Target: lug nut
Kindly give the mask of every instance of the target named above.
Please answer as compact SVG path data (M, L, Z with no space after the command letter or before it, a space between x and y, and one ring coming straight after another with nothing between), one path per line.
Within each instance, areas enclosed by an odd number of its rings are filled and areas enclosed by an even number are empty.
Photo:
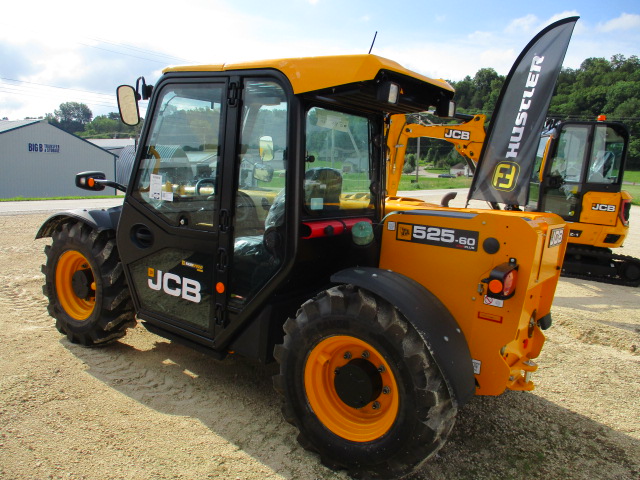
M384 386L382 390L382 393L385 394L389 394L390 392L390 387L386 386Z
M376 410L380 408L380 403L376 401L374 403L373 401L372 407L375 411Z
M381 373L385 372L385 368L384 365L380 365L377 370L378 370L379 373Z
M369 352L365 350L362 354L362 357L366 359L367 358L369 358L370 354Z
M351 352L346 352L345 354L344 352L343 358L348 360L352 358L352 356Z

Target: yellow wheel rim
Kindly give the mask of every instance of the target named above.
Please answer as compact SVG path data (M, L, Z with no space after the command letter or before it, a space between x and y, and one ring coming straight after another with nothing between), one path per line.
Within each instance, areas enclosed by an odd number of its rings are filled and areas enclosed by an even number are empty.
M388 364L377 350L366 342L351 336L337 335L325 339L316 345L307 358L304 371L305 390L310 405L319 420L333 433L347 440L358 442L368 442L379 438L389 431L397 416L399 408L399 395L396 380ZM377 397L361 408L355 408L346 404L339 396L335 386L335 372L356 358L363 358L372 364L379 374L383 385L382 391Z
M79 321L86 320L91 314L95 307L95 294L96 286L95 281L92 281L90 287L94 294L92 298L86 299L78 297L73 287L72 282L73 277L76 272L89 270L91 273L91 277L95 278L89 264L88 260L80 253L76 251L66 251L59 257L56 268L55 282L58 299L62 307L69 316L74 319Z

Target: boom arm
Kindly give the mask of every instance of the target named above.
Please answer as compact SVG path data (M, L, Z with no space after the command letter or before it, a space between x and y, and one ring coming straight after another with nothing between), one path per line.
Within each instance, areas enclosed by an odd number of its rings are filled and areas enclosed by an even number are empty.
M406 122L406 117L402 114L392 115L387 137L387 144L389 151L389 160L387 164L387 195L396 196L404 164L406 148L409 138L425 137L445 140L453 144L460 155L464 157L470 168L474 170L481 151L486 134L484 127L486 116L481 114L473 115L465 115L459 114L455 117L465 122L453 125L439 125L433 124L425 125Z

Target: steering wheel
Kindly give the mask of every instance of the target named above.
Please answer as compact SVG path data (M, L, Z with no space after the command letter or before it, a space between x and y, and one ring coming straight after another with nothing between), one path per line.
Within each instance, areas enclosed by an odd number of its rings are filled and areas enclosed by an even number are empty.
M212 186L215 192L215 187L216 179L212 178L204 178L199 180L198 180L195 187L195 193L196 195L200 195L200 188L204 185L208 184L212 185Z

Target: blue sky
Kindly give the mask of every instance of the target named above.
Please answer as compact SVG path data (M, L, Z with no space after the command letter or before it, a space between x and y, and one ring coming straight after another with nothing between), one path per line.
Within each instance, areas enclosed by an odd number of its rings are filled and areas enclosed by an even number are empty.
M640 55L640 4L637 0L501 2L495 0L444 2L417 0L411 3L376 0L181 0L158 0L147 2L111 0L99 9L89 2L76 0L22 0L3 7L4 14L0 19L0 117L15 120L46 115L65 101L84 102L97 115L116 110L114 91L119 84L132 83L141 75L154 84L164 66L193 63L223 63L257 59L340 54L368 53L376 30L378 35L372 53L389 58L424 75L458 81L484 67L491 67L505 75L520 51L538 31L556 19L577 15L581 17L574 32L565 61L565 67L577 68L585 58Z

